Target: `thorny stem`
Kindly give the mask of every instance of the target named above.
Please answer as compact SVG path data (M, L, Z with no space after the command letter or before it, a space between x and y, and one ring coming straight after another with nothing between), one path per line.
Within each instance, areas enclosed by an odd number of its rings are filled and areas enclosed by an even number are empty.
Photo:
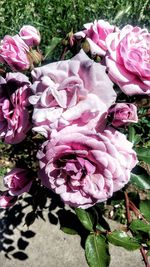
M131 223L132 219L131 218L129 206L129 200L127 192L125 192L125 197L126 211L127 219L128 225Z
M143 262L144 261L146 267L150 267L150 265L148 261L148 258L143 247L143 245L140 249L141 254L143 258Z
M132 201L130 200L129 199L127 192L125 192L125 199L126 209L127 219L128 225L130 224L132 220L131 218L130 209L132 210L137 217L138 218L140 218L147 223L146 219L144 218L140 212L136 207ZM146 267L150 267L150 266L147 255L146 255L144 247L141 244L140 252L142 256L145 266Z
M138 217L136 218L142 219L144 222L149 223L147 221L136 207L132 201L130 199L129 204L130 209L134 212L134 214Z

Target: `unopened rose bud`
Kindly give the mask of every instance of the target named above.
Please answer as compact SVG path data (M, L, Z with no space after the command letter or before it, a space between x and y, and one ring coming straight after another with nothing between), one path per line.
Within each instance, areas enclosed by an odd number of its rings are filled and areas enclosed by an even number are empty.
M35 46L39 45L40 41L41 41L41 37L39 31L34 27L30 25L24 25L20 30L19 34L20 36L28 46Z
M41 53L36 50L33 49L32 48L28 54L28 57L31 65L36 64L37 65L41 62L43 58Z
M11 207L12 206L16 203L17 199L17 198L18 197L9 195L8 191L3 191L5 192L1 192L0 199L0 208L5 208L3 209Z
M115 104L109 108L108 113L108 117L111 121L111 124L115 127L117 127L125 125L132 122L133 123L134 123L138 122L137 109L137 108L134 104L126 103L117 103Z
M9 194L12 196L17 196L25 192L28 192L30 189L32 184L32 180L29 173L26 169L16 168L11 171L3 178L4 180L4 184L8 189Z

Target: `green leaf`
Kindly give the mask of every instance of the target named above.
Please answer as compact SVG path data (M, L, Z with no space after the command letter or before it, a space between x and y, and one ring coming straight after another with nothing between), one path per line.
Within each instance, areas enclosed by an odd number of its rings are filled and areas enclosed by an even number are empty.
M116 246L120 246L128 250L135 250L139 248L140 248L140 244L137 241L137 240L129 236L126 232L122 231L121 231L116 230L111 233L107 235L108 241Z
M150 163L150 149L148 148L142 147L138 147L140 148L135 148L135 150L137 154L139 160L142 161L147 162L145 163Z
M133 231L135 232L140 231L147 233L150 232L150 224L146 224L146 223L139 219L135 220L133 220L130 225L129 228Z
M0 167L0 176L4 176L7 172L7 171L6 167Z
M134 143L135 135L136 132L135 131L134 127L130 126L128 128L129 133L128 131L128 140L133 143Z
M73 229L66 227L62 227L60 228L64 233L68 234L73 235L77 234L77 231Z
M143 215L146 219L150 221L150 200L144 200L140 202L140 210Z
M108 245L104 236L100 235L91 234L87 237L85 245L85 253L87 261L90 267L107 267L109 266L110 258L109 254Z
M95 222L95 217L90 211L84 210L80 208L76 208L75 210L76 214L80 221L87 230L92 231L93 231L93 227Z
M137 134L136 133L135 128L133 126L129 126L128 129L128 140L134 144L134 145L138 143L139 143L139 142L141 138L141 136Z
M44 60L48 58L49 55L50 57L50 55L59 43L60 43L61 39L62 38L54 37L51 39L51 41L50 45L46 47L46 54L44 58Z
M130 182L133 184L134 184L141 189L147 190L150 189L150 177L144 168L140 167L141 166L137 166L132 170Z

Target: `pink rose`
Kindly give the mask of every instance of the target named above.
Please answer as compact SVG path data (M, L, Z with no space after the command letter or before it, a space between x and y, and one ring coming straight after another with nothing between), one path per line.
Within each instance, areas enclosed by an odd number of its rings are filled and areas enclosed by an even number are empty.
M16 168L14 169L8 173L7 174L3 179L4 179L4 185L9 189L8 191L11 196L17 196L25 192L28 192L30 189L32 184L32 180L31 178L28 170L19 168Z
M58 133L52 133L51 141L46 141L42 146L41 150L38 152L37 157L39 160L40 169L39 176L41 179L43 185L60 195L62 199L65 203L75 207L80 207L84 209L92 206L96 203L105 201L112 196L113 192L120 190L130 179L130 172L137 162L136 154L132 149L132 143L129 142L124 135L112 128L106 129L103 133L99 134L93 131L88 131L82 127L79 128L74 126L70 126L65 128Z
M86 38L90 46L91 53L94 54L98 55L103 56L106 54L107 49L105 41L107 36L111 33L115 31L116 31L117 28L115 26L111 25L107 22L103 20L95 20L94 23L90 23L84 24L84 26L85 30L75 33L74 36L78 39L79 37L83 38L87 37Z
M30 83L27 77L24 75L20 73L7 73L6 75L6 79L0 77L0 137L5 143L14 144L21 142L26 136L26 134L31 127L31 125L29 119L29 113L27 109L28 104L29 106L28 98L30 95Z
M20 36L27 45L33 47L31 46L36 46L40 44L41 38L39 31L34 27L30 25L25 25L20 29L19 34Z
M12 206L16 203L17 199L17 198L18 197L9 195L8 191L3 191L5 192L1 192L0 195L0 208L8 208Z
M111 79L117 84L118 84L123 92L128 95L141 94L146 94L150 95L150 33L148 33L147 29L142 29L138 27L132 27L131 25L126 25L120 32L110 33L106 39L106 43L108 50L108 54L106 57L106 64L108 68L108 73Z
M6 35L0 44L0 62L3 63L7 63L12 70L17 71L21 71L29 69L30 65L30 63L27 54L29 52L29 48L19 35L12 36Z
M30 103L34 106L33 118L34 130L48 137L53 129L60 130L64 127L74 124L81 126L85 126L88 128L95 128L101 121L101 128L103 128L104 122L104 118L108 109L115 101L116 95L113 89L113 85L105 72L105 67L93 61L82 51L71 59L57 62L51 63L42 67L37 68L32 71L32 76L34 80L33 87L33 91L34 95L29 98Z
M111 124L115 127L118 127L124 125L125 125L132 122L133 123L137 123L138 121L137 111L137 107L133 104L127 103L116 103L109 108L108 113L108 118L112 119L111 120Z

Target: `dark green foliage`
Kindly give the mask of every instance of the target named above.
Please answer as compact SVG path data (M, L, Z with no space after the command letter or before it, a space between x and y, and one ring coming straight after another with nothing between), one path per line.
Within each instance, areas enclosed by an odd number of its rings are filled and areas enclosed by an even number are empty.
M75 210L76 214L80 221L87 230L92 231L93 231L95 220L95 213L93 217L93 213L92 215L91 211L87 211L80 208L76 208Z
M116 230L112 232L107 236L109 242L110 242L116 246L120 246L128 250L135 250L140 248L140 245L135 238L130 237L127 233L123 231Z
M150 200L144 200L140 202L140 210L141 212L148 221L150 221Z
M102 235L100 235L90 234L87 238L85 246L85 253L87 261L90 267L105 267L109 266L110 258L109 254L108 245L104 236Z
M150 224L148 224L143 221L139 219L135 220L133 220L130 225L130 229L134 232L140 231L145 233L149 233L150 231Z
M135 184L138 188L146 190L149 190L150 188L150 179L148 174L145 169L139 166L137 166L132 170L130 182L133 184Z

